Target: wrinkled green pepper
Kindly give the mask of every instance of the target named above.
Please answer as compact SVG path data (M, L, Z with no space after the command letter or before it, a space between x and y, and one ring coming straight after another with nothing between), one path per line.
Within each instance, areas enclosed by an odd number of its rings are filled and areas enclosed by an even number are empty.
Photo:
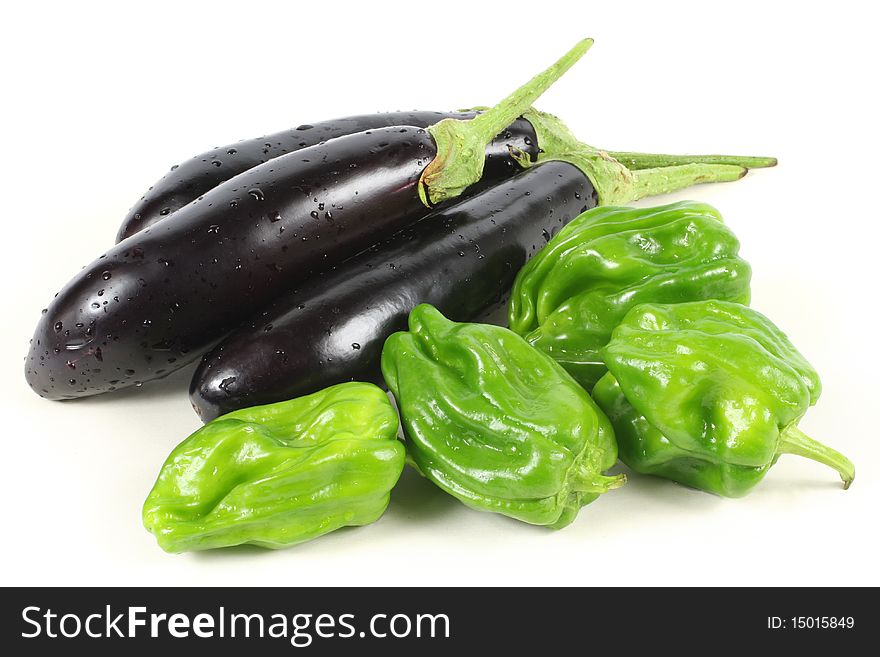
M611 425L586 392L551 358L529 346L521 337L499 326L451 322L430 305L419 305L409 315L409 331L395 333L385 342L381 362L383 375L397 401L411 459L424 476L472 508L500 513L528 523L559 528L571 523L581 507L624 482L624 476L605 476L601 473L616 463L617 453Z
M388 503L390 491L400 476L405 460L405 449L397 438L398 418L385 392L370 383L343 383L294 400L239 410L217 418L196 431L172 451L143 507L143 522L165 551L179 552L248 544L277 549L306 541L344 526L369 524L381 517Z
M646 304L633 308L615 330L602 355L609 371L596 385L592 395L614 424L622 461L637 472L656 475L727 497L740 497L757 485L781 454L788 453L807 457L837 469L847 488L854 478L854 466L846 457L806 436L796 425L821 392L817 373L778 328L762 314L740 304L718 301L704 301L670 305Z
M606 372L600 352L610 338L613 329L631 307L643 302L674 303L713 298L749 303L750 266L738 256L739 241L723 223L720 214L709 205L687 201L651 208L599 207L585 212L565 227L517 274L509 305L509 327L555 359L588 390Z

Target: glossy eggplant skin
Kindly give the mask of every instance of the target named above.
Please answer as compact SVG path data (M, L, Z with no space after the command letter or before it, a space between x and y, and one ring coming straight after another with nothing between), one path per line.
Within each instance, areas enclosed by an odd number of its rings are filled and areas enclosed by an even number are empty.
M168 218L124 240L85 268L55 297L38 323L26 361L26 379L35 392L48 399L67 399L98 394L162 377L201 355L219 338L313 274L336 265L429 213L417 194L420 174L437 153L433 139L423 128L398 126L344 136L264 163L220 185ZM485 172L485 185L514 173L509 162L495 158Z
M211 149L175 166L151 187L129 211L123 221L116 238L117 243L163 219L212 189L235 176L272 159L335 138L368 130L397 126L427 127L445 118L467 119L475 117L475 112L412 111L408 112L390 112L350 116L311 124L304 124L295 128ZM526 121L520 121L511 128L522 138L529 136L530 126ZM496 155L506 156L503 142L495 141Z
M437 211L389 239L330 271L309 281L227 337L202 359L189 388L192 404L204 422L242 407L297 397L342 381L359 380L384 385L379 367L382 345L389 334L406 328L408 312L419 303L430 303L454 321L473 321L491 312L504 300L519 269L557 230L583 211L598 204L593 186L582 172L566 162L549 162L538 165L477 195Z

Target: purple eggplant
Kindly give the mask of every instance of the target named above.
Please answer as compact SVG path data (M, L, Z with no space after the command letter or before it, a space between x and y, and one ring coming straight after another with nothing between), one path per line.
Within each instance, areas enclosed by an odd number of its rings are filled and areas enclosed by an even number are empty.
M297 397L343 381L369 381L383 385L379 364L383 342L390 333L405 329L409 311L420 303L431 303L455 321L472 321L501 304L519 269L562 226L598 201L592 184L579 169L565 162L548 162L522 172L507 181L432 214L334 270L312 278L226 338L202 360L191 382L190 399L203 422L240 408Z
M117 234L118 242L164 219L192 201L235 176L270 160L339 137L364 131L396 126L411 126L425 128L447 118L468 120L476 116L475 112L410 111L359 115L302 125L292 129L211 149L175 166L151 187L128 212ZM517 120L508 129L508 135L501 139L496 139L488 146L485 179L497 180L504 171L513 173L512 163L508 155L508 145L528 152L534 148L535 136L528 121Z

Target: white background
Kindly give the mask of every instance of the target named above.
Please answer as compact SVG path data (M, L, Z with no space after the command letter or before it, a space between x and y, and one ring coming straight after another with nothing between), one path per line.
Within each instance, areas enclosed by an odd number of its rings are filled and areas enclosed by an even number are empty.
M880 260L876 17L867 2L804 3L534 2L271 3L153 2L149 4L19 3L4 12L2 50L3 297L0 459L0 583L5 584L234 584L238 585L427 584L728 584L880 584L877 561L880 458L877 289ZM833 470L795 457L785 456L748 498L730 501L641 476L582 510L575 524L557 533L468 509L407 470L383 519L365 528L343 530L284 552L243 549L173 556L163 553L140 524L140 507L169 449L200 425L186 398L189 369L161 383L68 404L41 400L24 384L23 359L40 310L77 270L109 247L126 209L173 164L215 145L334 116L388 109L442 109L492 103L549 63L583 35L597 39L592 51L537 104L562 116L585 142L620 150L772 154L781 164L734 184L706 186L649 203L692 197L715 204L743 242L742 253L754 267L754 305L781 326L822 374L825 393L801 425L806 432L847 454L857 465L856 483L844 493Z

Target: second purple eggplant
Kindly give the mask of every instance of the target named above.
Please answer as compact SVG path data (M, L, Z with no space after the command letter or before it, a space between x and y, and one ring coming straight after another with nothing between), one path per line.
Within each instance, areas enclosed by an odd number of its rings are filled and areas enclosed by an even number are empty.
M564 162L549 162L520 173L508 181L433 214L331 272L312 279L226 339L203 359L192 380L191 403L204 421L237 409L297 397L346 380L370 381L384 386L378 364L385 337L405 328L408 313L418 303L431 303L454 320L470 321L500 304L520 268L555 232L581 212L597 204L597 196L590 182L576 167Z

